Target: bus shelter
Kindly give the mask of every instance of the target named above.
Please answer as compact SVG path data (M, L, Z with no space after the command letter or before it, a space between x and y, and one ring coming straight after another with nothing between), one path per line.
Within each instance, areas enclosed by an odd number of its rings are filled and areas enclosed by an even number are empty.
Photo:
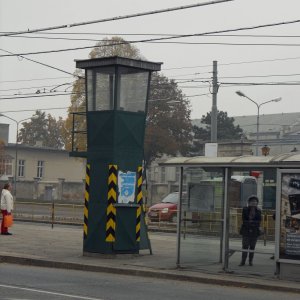
M224 271L238 274L271 277L275 276L282 279L300 280L300 152L295 152L272 156L211 157L200 156L196 157L178 157L169 159L160 165L180 168L179 199L177 215L177 250L176 261L178 268L199 269L214 272ZM261 234L258 239L254 253L254 260L253 265L238 266L243 252L240 231L242 220L241 212L243 207L247 205L247 198L251 195L257 195L259 199L259 207L262 211L262 219L260 227ZM248 254L252 250L245 250Z

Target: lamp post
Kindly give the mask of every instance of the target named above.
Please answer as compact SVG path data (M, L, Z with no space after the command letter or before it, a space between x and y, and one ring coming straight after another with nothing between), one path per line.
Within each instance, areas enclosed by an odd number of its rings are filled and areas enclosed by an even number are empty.
M256 128L257 126L256 133L256 156L258 156L258 149L259 131L259 125L260 111L260 107L268 103L274 102L278 102L282 100L282 98L281 97L269 100L259 104L255 101L249 97L244 94L244 93L240 91L236 91L236 94L242 97L246 98L256 105L257 109L257 119Z
M16 128L16 135L15 152L15 157L14 174L14 193L15 199L16 201L17 191L17 185L16 183L17 177L18 153L18 138L19 124L24 121L30 119L31 119L31 117L23 119L18 121L12 118L1 113L0 112L0 117L4 117L9 119L15 122L17 127Z

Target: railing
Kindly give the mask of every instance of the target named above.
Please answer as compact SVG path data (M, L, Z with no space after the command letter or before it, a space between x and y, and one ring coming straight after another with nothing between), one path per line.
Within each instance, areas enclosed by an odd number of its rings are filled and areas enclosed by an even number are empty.
M73 118L72 119L72 141L71 145L72 153L81 152L86 152L87 148L87 139L86 118L86 112L75 112L73 113L72 114Z
M83 224L83 213L84 205L78 204L66 204L51 202L18 202L15 205L14 214L15 220L24 220L45 222L53 224L58 223L80 225L78 224ZM220 234L222 227L222 216L220 212L191 212L183 211L182 216L182 230L183 234L189 233L200 234L216 235ZM260 237L265 240L274 238L275 230L275 222L273 219L273 212L269 211L262 211L262 217L261 228L263 229L264 235ZM242 222L242 214L237 210L232 210L230 214L230 223L229 234L232 236L239 236L239 232ZM147 216L145 217L150 228L154 228L176 230L176 226L177 222L163 221L162 214L160 211L157 221L151 222Z
M16 202L14 210L14 219L19 220L34 221L51 223L53 228L53 224L57 223L72 224L83 224L83 212L84 206L79 204L63 204L52 202L43 203L31 202Z
M217 235L221 233L222 227L222 221L223 223L221 212L195 212L183 211L181 220L182 224L182 229L184 234L188 233L203 234ZM263 235L259 238L263 238L265 240L269 239L273 239L275 234L275 222L273 218L273 211L262 211L262 215L261 228L263 231ZM242 222L242 216L241 209L233 209L230 214L230 223L229 232L230 236L239 236L239 233ZM172 228L176 227L176 222L164 221L165 219L160 211L158 214L158 220L151 222L149 218L148 221L149 225L163 229Z

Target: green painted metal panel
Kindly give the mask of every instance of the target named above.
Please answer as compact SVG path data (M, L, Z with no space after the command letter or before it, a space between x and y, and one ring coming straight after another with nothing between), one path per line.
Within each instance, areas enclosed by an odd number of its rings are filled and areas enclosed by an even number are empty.
M136 240L136 217L137 205L116 205L117 212L116 217L116 241L114 244L114 250L119 252L126 253L137 253L139 249Z

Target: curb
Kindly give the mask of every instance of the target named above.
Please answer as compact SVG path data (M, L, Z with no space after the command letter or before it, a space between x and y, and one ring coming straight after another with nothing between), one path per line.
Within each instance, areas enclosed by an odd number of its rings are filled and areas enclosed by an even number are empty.
M238 281L238 279L234 280L230 278L220 278L219 276L215 275L202 274L198 273L198 276L193 276L185 274L175 274L168 271L155 271L136 269L131 269L119 268L108 266L96 266L77 263L44 260L38 259L0 255L0 263L6 263L42 267L74 270L96 272L109 273L114 274L136 276L152 278L191 282L198 283L245 288L260 289L265 290L295 293L300 293L300 287L287 286L279 285L281 281L274 281L273 284L261 283L257 283L246 281ZM179 269L175 270L178 272Z

